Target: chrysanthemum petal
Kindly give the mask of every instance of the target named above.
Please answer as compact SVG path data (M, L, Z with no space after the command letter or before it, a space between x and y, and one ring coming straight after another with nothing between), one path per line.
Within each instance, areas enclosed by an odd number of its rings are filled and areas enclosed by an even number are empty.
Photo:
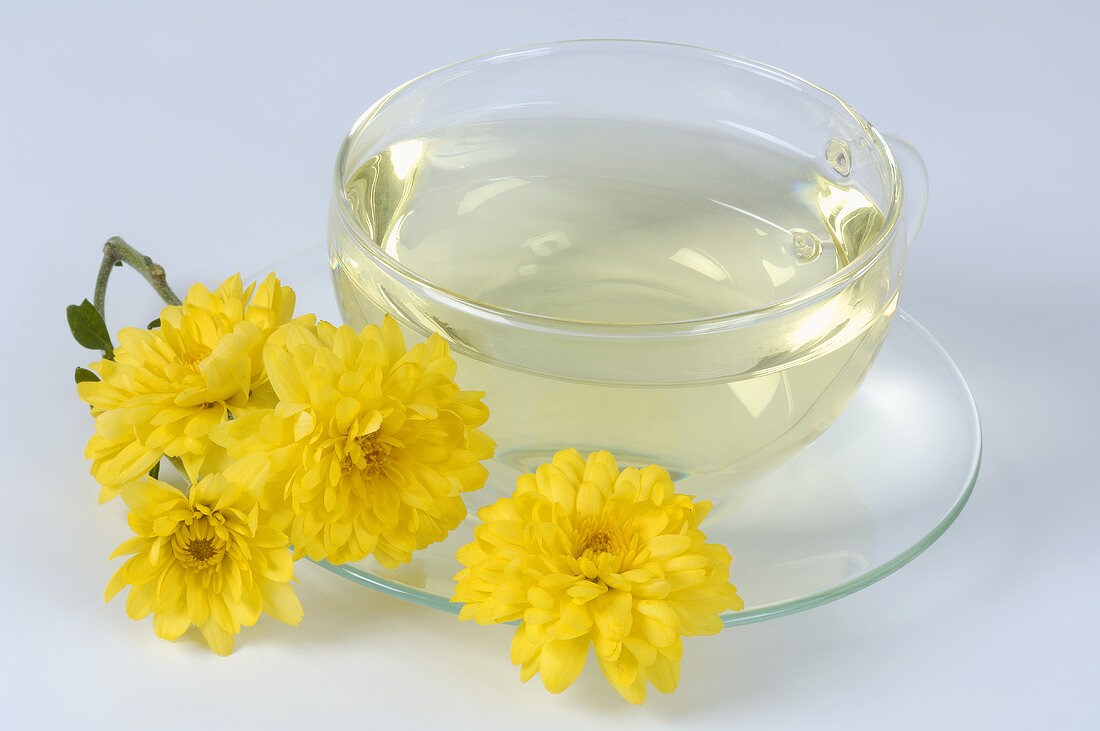
M522 664L520 674L521 682L526 682L539 672L539 656L535 656L533 659Z
M541 652L541 645L531 641L527 634L526 627L521 624L514 634L510 652L510 659L513 665L521 665L529 662L534 658L539 656Z
M621 648L614 662L599 656L599 662L602 672L611 684L621 691L622 687L627 687L634 683L637 678L641 669L636 657L625 648Z
M584 666L587 656L590 642L586 636L572 639L550 641L543 646L540 653L540 672L545 688L552 693L559 693L573 683L579 675Z
M119 591L130 583L127 579L126 565L123 566L116 570L108 582L104 592L104 598L105 602L110 602L119 592Z
M657 690L663 693L672 693L678 685L680 673L680 662L658 653L648 669L647 675L649 680Z
M567 589L565 592L577 602L587 602L607 592L609 588L604 584L591 581L583 581L575 584Z
M635 705L641 705L645 701L647 688L646 685L646 674L639 672L634 679L629 685L616 685L615 688L626 700Z
M227 482L238 484L245 490L258 496L268 481L272 469L271 461L263 458L257 454L246 458L236 460L221 473Z
M632 635L623 639L622 644L638 661L640 667L647 667L655 661L659 654L656 647L641 637Z
M605 497L601 492L595 483L587 482L583 482L578 489L576 501L576 509L579 514L586 515L592 515L598 513L602 508L605 501Z
M640 613L649 617L669 627L675 627L678 623L678 618L675 612L666 601L643 600L636 603L636 608Z
M288 583L263 582L260 586L264 601L264 612L286 624L296 626L301 620L303 616L303 609L295 593Z
M123 555L133 554L146 547L150 543L149 539L141 536L135 536L121 543L110 555L107 559L111 560Z
M190 625L190 620L185 607L177 603L169 605L165 608L156 612L154 616L154 631L160 638L172 641L177 639Z
M234 633L224 629L211 619L198 626L209 647L216 653L222 656L226 656L232 653L234 642Z
M692 543L691 537L684 535L672 535L667 534L654 537L646 544L651 560L661 562L669 559L688 550Z
M150 582L141 584L132 587L127 596L126 605L126 611L128 616L132 619L141 619L148 615L153 610L156 599L155 585Z
M117 484L103 484L98 495L98 503L103 504L118 496L121 490L121 485Z
M293 579L293 563L290 551L283 548L265 552L266 565L260 571L261 576L274 582L287 582Z

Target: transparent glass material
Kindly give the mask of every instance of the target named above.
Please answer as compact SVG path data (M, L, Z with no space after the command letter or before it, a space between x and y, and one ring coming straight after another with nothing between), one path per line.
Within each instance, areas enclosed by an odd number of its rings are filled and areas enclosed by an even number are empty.
M817 440L772 471L731 481L726 496L703 524L710 540L726 545L735 558L731 576L746 604L744 611L723 615L726 625L743 624L810 608L852 593L899 569L929 546L951 524L966 503L978 474L981 450L979 418L966 383L946 353L916 321L900 311L867 378L837 422ZM410 564L387 571L372 559L338 566L321 565L345 578L402 599L455 613L460 607L449 602L458 565L454 551L472 539L477 510L500 496L489 487L463 495L470 515L446 540L416 552ZM329 321L337 318L330 279L317 248L274 267L285 280L294 283L301 311L313 311Z
M409 82L374 104L355 125L339 152L329 224L330 261L343 318L357 328L391 314L413 340L438 331L450 342L462 387L484 391L492 414L484 430L497 441L489 490L509 494L517 477L565 447L612 450L623 464L659 464L670 470L682 491L717 500L810 443L837 418L868 371L895 314L906 252L923 214L926 184L919 156L904 141L885 137L840 99L804 80L755 62L693 47L634 41L577 41L507 50L450 65Z

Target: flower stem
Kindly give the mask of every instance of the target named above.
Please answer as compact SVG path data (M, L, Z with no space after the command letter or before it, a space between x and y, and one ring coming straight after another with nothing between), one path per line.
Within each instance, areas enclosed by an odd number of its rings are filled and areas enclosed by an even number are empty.
M103 247L104 255L96 281L93 304L101 316L105 317L105 306L106 288L112 269L119 264L127 264L144 277L167 305L178 305L182 302L167 283L164 268L149 257L142 254L132 247L119 237L111 237Z

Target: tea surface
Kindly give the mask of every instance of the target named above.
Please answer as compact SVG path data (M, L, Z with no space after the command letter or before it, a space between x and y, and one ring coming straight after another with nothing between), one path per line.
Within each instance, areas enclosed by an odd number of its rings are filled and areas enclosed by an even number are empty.
M626 323L668 322L720 316L791 298L836 272L867 246L882 225L883 216L861 192L828 181L817 172L818 161L743 141L688 130L609 120L541 119L509 121L461 128L426 138L402 141L364 164L347 182L347 192L355 215L390 256L438 286L500 308L566 319Z

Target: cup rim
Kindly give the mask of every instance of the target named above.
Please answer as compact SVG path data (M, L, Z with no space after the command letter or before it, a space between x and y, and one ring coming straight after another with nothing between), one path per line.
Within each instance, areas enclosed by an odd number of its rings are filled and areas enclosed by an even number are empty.
M521 321L537 328L561 332L597 331L606 335L622 334L629 337L723 330L782 315L833 295L861 276L880 259L896 232L901 216L904 192L900 166L890 146L878 130L841 97L804 78L772 65L710 48L674 42L623 38L583 38L521 45L478 54L436 68L406 81L376 101L355 122L339 147L334 174L334 199L345 229L355 236L361 249L391 274L416 284L418 288L470 314L494 320ZM809 288L783 299L760 306L701 318L641 323L578 320L534 313L498 306L441 286L390 256L380 244L370 238L354 216L344 183L350 149L355 139L394 97L412 87L459 66L484 64L506 56L543 49L554 54L580 46L593 46L601 44L676 48L697 52L799 85L836 102L871 137L889 172L892 195L884 223L871 245L838 271Z

